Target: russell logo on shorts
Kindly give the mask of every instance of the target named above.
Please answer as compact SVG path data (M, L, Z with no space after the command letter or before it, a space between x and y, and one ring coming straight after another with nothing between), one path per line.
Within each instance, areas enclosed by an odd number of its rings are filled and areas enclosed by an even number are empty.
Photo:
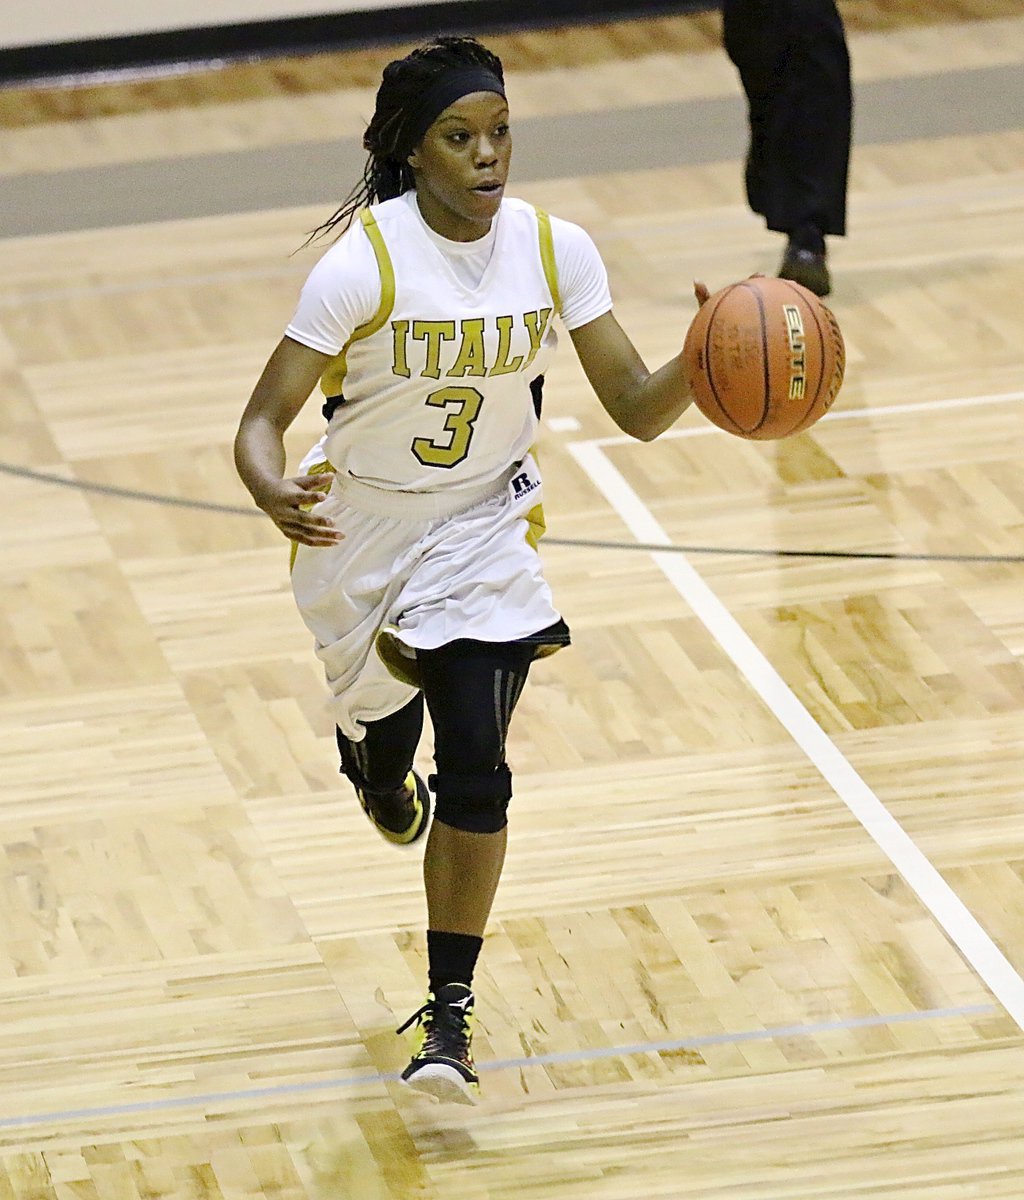
M526 472L521 472L513 477L510 483L513 493L513 499L518 500L528 495L541 486L541 481L537 478L533 478Z

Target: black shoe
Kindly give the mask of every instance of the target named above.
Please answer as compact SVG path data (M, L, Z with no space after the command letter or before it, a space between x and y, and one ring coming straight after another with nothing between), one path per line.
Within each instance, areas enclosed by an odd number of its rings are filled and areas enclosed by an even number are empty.
M357 795L364 811L382 837L393 844L409 845L421 838L428 828L431 809L429 789L416 771L410 771L402 788L388 792L365 791L357 788Z
M419 1044L401 1077L407 1085L440 1101L445 1100L474 1105L479 1092L479 1078L474 1065L471 1051L474 997L470 988L460 982L440 986L436 995L430 993L426 1003L396 1031L402 1033L415 1023L419 1022Z
M778 273L779 277L793 281L805 287L818 296L827 296L831 290L831 282L825 253L794 247L791 242L786 251Z

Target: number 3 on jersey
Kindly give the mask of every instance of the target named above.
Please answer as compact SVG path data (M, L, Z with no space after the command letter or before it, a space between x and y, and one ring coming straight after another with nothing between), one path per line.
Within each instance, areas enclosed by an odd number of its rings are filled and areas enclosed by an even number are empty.
M425 404L447 410L443 428L452 435L447 443L421 437L415 438L411 444L412 453L424 465L445 468L453 467L467 456L483 397L481 393L473 387L451 385L435 391L426 397Z

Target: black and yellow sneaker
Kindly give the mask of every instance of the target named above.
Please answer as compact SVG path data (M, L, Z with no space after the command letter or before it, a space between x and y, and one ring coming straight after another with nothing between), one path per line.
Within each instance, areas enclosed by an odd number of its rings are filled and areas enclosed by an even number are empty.
M382 837L393 844L410 845L423 836L429 825L431 806L429 791L426 784L416 771L410 771L402 788L388 792L367 791L357 788L357 795L364 811Z
M415 1023L419 1023L419 1044L401 1078L407 1085L440 1101L452 1101L465 1104L474 1104L479 1094L479 1078L473 1061L471 1048L474 998L470 988L460 982L440 986L436 995L430 993L426 1003L396 1031L402 1033Z

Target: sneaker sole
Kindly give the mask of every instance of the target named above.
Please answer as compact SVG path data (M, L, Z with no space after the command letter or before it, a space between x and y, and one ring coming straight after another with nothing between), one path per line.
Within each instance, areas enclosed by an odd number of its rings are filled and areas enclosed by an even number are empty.
M478 1102L475 1090L455 1069L444 1065L431 1063L423 1066L407 1079L403 1080L405 1085L440 1102L453 1102L468 1105L474 1105Z

